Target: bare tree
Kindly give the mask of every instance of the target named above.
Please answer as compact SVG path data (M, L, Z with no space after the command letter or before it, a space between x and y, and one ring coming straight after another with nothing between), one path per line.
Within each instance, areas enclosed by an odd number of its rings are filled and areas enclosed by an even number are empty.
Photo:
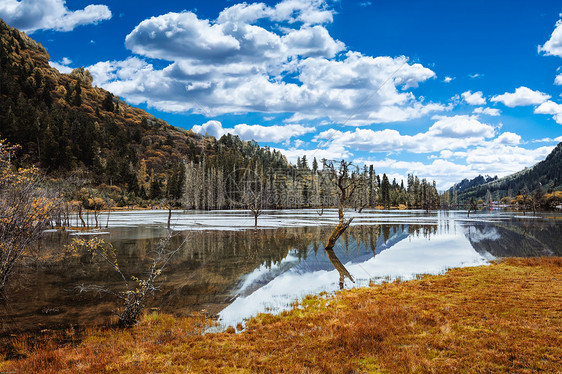
M254 218L254 231L257 232L258 224L258 217L262 214L267 201L268 192L266 188L265 178L255 171L250 169L235 169L228 178L228 182L226 185L225 195L231 206L236 206L248 209L252 214ZM238 173L240 175L237 180Z
M173 233L169 230L167 236L161 240L153 252L154 257L150 268L142 279L138 277L134 276L127 277L120 269L115 251L111 244L96 236L89 239L77 238L67 247L72 251L76 251L84 248L94 256L100 256L116 272L121 276L125 289L124 291L116 291L103 287L95 285L82 285L78 287L79 292L85 292L85 291L110 294L116 297L120 300L120 305L115 313L118 317L118 323L120 327L129 327L135 325L139 320L146 305L148 298L154 294L158 289L156 285L156 280L163 272L172 258L184 245L187 240L187 236L176 249L168 249ZM135 286L133 288L130 281L131 279Z
M362 199L356 200L355 195L358 191L365 187L366 183L364 176L359 173L357 168L354 169L352 162L341 161L338 168L334 167L334 162L324 160L324 168L333 184L336 186L336 193L338 197L338 223L332 232L328 239L325 249L330 259L340 274L340 288L343 284L345 276L354 282L353 278L338 259L334 264L333 258L337 258L333 250L335 244L341 235L345 232L352 222L354 217L346 219L344 210L352 204L360 200L362 204L360 207L354 206L359 214L368 202L363 202Z

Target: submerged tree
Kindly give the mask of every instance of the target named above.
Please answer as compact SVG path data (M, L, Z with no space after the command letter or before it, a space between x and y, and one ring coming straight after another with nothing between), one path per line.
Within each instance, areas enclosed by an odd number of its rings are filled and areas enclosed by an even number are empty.
M68 249L72 251L83 249L87 250L93 257L97 256L101 257L103 261L110 265L113 270L119 274L123 281L125 287L125 291L117 291L94 285L82 285L78 288L79 292L87 291L114 295L121 301L116 312L118 319L118 323L119 327L129 327L135 325L139 321L147 302L148 298L152 296L157 289L156 282L157 278L161 275L174 255L182 248L187 240L187 236L177 248L173 249L169 249L170 242L172 237L172 232L168 230L168 235L162 239L153 252L152 264L146 273L144 277L131 276L129 277L123 273L117 260L116 252L111 244L96 236L89 239L77 238L69 245ZM130 281L134 282L135 286L133 289Z
M324 161L324 168L329 178L336 188L336 192L338 199L338 223L332 232L327 241L325 249L330 259L340 274L340 287L343 287L343 282L346 277L354 282L353 277L338 260L334 263L333 258L337 258L333 250L334 246L341 235L345 232L352 222L354 217L346 219L344 209L354 202L355 194L362 189L365 188L366 180L364 176L358 172L353 172L353 166L351 162L347 162L342 160L338 168L335 167L333 161ZM360 207L357 211L360 213L366 204Z

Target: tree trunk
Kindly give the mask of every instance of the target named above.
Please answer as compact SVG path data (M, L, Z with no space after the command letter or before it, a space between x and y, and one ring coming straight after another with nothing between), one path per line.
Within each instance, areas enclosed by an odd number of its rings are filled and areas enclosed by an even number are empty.
M81 221L84 228L86 227L86 224L82 216L82 207L83 206L79 205L79 217Z
M172 209L170 205L169 207L168 218L167 226L168 230L170 230L171 224Z
M111 207L109 207L108 215L107 217L106 224L106 228L108 228L109 220L111 212Z

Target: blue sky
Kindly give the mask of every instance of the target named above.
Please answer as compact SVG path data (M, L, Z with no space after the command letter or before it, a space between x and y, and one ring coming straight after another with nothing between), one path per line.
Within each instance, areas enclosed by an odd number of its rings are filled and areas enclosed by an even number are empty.
M555 1L376 1L282 0L259 3L228 1L120 1L3 0L0 6L0 17L31 35L49 50L52 65L65 73L81 65L93 72L94 84L110 90L132 105L138 106L176 126L217 136L230 132L283 151L293 163L298 156L351 160L360 165L373 164L377 172L399 178L411 173L437 181L439 189L478 174L506 175L541 161L562 138L562 3Z

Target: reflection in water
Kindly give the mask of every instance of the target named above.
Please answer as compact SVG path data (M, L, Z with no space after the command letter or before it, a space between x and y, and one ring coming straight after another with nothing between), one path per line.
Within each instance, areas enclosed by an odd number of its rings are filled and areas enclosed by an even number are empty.
M339 288L342 289L344 288L344 284L345 278L349 279L350 281L354 282L353 278L349 272L341 262L335 253L334 249L325 249L326 254L327 254L330 261L339 274Z
M554 220L545 219L547 220L533 218L525 219L514 218L509 220L500 222L475 222L465 227L465 233L476 251L480 253L488 253L496 257L502 257L511 256L518 257L541 256L562 256L562 224Z
M330 215L322 216L323 221L315 225L316 211L280 211L264 217L263 221L276 228L260 230L256 236L252 231L236 231L231 228L243 226L238 213L218 212L220 219L216 230L182 231L172 242L172 246L178 245L187 235L188 244L173 260L163 277L159 292L149 306L171 313L184 314L203 309L218 315L225 324L232 325L263 311L278 311L286 309L296 300L310 294L335 291L343 287L356 287L398 278L410 279L421 273L440 273L451 267L479 265L494 257L509 256L562 255L562 220L519 216L511 213L473 214L467 220L464 212L436 213L366 211L342 236L331 251L324 251L324 242L331 232ZM19 278L12 282L11 298L1 313L3 332L15 329L66 327L70 324L100 324L106 322L115 306L113 299L106 295L76 294L75 287L81 284L96 284L119 290L123 286L119 276L104 263L84 253L71 258L47 262L21 269ZM159 215L141 212L145 225L131 225L133 213L117 214L107 237L117 250L120 266L126 274L140 276L151 264L151 250L166 233L166 218L158 224ZM69 240L68 233L50 233L41 247L44 253L59 251ZM213 213L200 213L182 218L182 225L195 227L196 217L204 216L205 228L211 228ZM114 226L120 220L128 223L120 227ZM232 225L230 230L224 229L227 221Z
M441 273L452 267L481 265L487 262L486 258L474 251L463 230L451 230L445 225L396 225L354 226L346 237L342 237L334 249L333 253L327 253L321 248L314 254L311 248L305 258L291 267L285 266L283 272L278 272L274 278L261 283L259 287L250 285L253 279L263 279L263 269L257 269L244 277L244 289L252 288L254 292L234 293L237 297L233 302L219 313L220 319L224 325L232 325L256 314L267 311L276 312L289 309L292 302L309 294L317 294L323 292L332 292L340 288L343 273L348 273L357 283L345 282L345 287L364 286L398 278L406 280L415 278L417 274ZM339 264L332 264L333 257L337 257Z

